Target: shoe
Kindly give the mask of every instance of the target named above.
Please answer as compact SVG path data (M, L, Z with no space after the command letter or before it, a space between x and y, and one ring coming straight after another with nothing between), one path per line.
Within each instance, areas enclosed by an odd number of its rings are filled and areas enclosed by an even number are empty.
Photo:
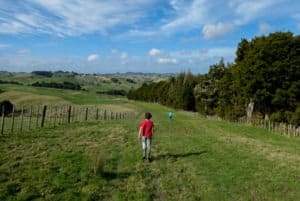
M150 158L148 158L148 162L151 163L152 161L152 159Z

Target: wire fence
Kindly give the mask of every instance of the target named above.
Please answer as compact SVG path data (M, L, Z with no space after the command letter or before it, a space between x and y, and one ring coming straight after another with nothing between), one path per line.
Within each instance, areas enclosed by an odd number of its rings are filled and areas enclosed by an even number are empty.
M249 125L265 129L269 131L274 133L278 133L285 136L292 137L299 137L300 135L300 127L295 125L284 123L274 122L267 120L261 119L257 119L253 118L250 120L246 118L241 118L235 121L231 121L225 120L215 116L205 116L206 119L217 120L221 120L231 122L236 124L245 125Z
M12 111L5 111L3 106L2 111L0 126L0 135L19 133L45 127L56 127L56 126L69 124L73 122L81 122L99 120L113 120L132 119L136 118L134 113L112 111L95 107L78 106L64 105L46 105L42 106L13 106Z

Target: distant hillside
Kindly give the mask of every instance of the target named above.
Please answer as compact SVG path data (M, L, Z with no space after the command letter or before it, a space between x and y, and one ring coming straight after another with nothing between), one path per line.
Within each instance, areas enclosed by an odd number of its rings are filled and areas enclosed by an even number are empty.
M168 77L176 75L174 74L143 73L135 73L131 72L125 73L99 74L88 74L72 72L64 71L34 71L30 73L18 72L14 72L0 71L0 88L2 84L16 84L28 86L49 87L64 88L66 82L73 86L79 86L75 88L95 92L100 92L104 93L119 90L127 92L131 89L136 89L143 85L141 84L148 83L157 82L168 79Z

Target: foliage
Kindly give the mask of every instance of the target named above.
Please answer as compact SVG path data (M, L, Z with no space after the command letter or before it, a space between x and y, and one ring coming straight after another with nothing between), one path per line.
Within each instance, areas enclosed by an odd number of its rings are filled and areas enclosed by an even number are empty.
M22 85L22 83L15 81L10 81L0 80L0 84L9 84Z
M195 109L195 104L194 95L193 91L196 83L195 78L191 73L180 73L176 79L172 77L167 81L162 81L155 83L155 82L147 84L145 82L138 90L130 90L127 95L128 99L133 99L152 102L156 102L176 108L180 108L185 110L194 111Z
M4 109L4 114L6 115L11 113L13 109L13 104L8 100L4 100L0 102L0 116L3 115L3 111Z
M46 77L52 77L53 75L54 74L50 71L33 71L32 74L38 75Z
M125 96L126 95L126 91L124 90L109 90L107 91L99 91L96 93L103 94L112 95Z
M32 86L39 87L57 88L62 89L80 90L81 90L81 86L78 84L76 84L69 82L64 81L63 83L50 82L50 83L43 82L39 83L41 82L36 82L32 84Z
M217 115L223 118L234 120L246 115L246 107L250 102L254 102L254 113L261 114L263 118L272 117L273 120L287 122L299 125L300 118L297 111L300 103L300 36L294 36L289 32L276 32L267 36L257 37L249 41L243 38L237 47L235 63L231 64L225 64L222 58L219 63L210 66L208 74L195 76L189 73L181 73L176 77L172 77L167 81L157 83L145 84L137 90L128 92L128 98L146 101L156 102L176 108L187 110L195 110L206 115Z
M127 77L126 81L133 84L134 84L138 83L132 79L128 78Z
M113 78L115 77L111 78L111 81L114 83L120 83L119 79L117 78Z

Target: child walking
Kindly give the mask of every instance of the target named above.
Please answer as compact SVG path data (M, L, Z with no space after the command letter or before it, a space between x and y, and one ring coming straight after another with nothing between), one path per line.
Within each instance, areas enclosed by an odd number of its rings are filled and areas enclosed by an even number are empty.
M140 139L142 139L143 158L143 160L147 159L149 163L150 161L151 163L151 144L152 136L154 133L154 124L152 120L150 120L152 116L151 113L147 112L146 114L145 112L145 119L140 123L140 127L138 135L139 140Z

